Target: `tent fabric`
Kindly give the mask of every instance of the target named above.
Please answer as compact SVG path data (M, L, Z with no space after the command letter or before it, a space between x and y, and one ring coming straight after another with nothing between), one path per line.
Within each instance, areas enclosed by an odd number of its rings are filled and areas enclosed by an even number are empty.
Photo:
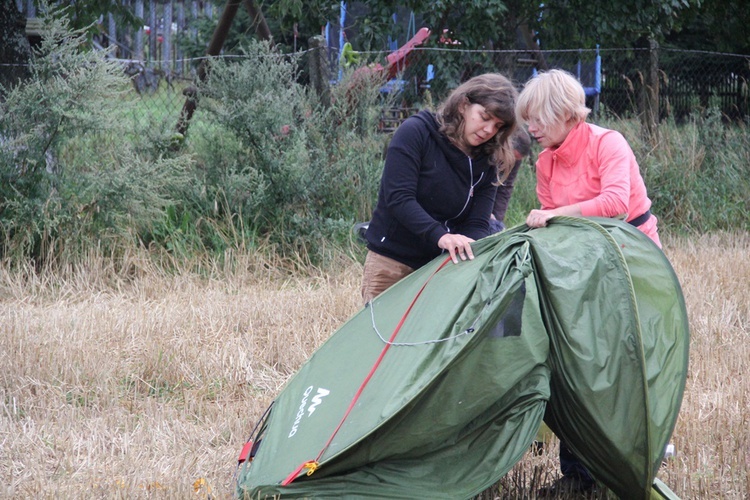
M343 324L308 360L282 390L255 440L261 440L254 458L242 464L237 475L237 496L249 498L471 498L499 480L520 460L533 441L543 419L580 458L598 481L623 498L675 498L663 482L653 485L679 411L687 373L689 333L684 301L677 277L663 253L650 239L628 224L611 219L555 217L546 228L532 230L523 225L473 243L475 259L455 265L440 257L391 287Z

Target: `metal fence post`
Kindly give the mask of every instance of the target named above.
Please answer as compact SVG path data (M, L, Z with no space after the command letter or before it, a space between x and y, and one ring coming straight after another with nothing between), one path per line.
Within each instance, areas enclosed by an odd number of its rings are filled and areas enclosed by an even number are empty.
M158 29L157 24L157 0L149 0L149 19L150 31L148 41L149 55L148 59L150 63L158 60L157 55L157 33Z

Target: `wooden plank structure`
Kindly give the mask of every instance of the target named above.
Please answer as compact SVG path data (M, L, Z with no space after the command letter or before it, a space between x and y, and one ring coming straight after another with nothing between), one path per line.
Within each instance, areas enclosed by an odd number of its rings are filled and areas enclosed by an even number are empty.
M29 43L33 46L41 42L42 34L42 20L33 16L32 18L26 18L26 36L29 41Z

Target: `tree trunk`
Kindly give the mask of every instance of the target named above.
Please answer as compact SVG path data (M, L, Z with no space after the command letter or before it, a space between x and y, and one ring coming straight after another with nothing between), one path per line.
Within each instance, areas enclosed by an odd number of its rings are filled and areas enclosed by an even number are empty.
M314 36L308 40L310 51L310 56L309 69L311 82L322 104L327 107L330 106L330 71L326 51L326 43L324 37L320 36Z
M255 28L256 36L260 39L266 41L272 41L272 35L264 16L260 8L254 0L245 0L244 3L246 10L247 10Z
M143 61L144 57L143 27L144 5L144 0L136 0L135 5L135 15L140 19L139 24L135 33L135 45L134 49L135 51L134 58L139 61Z
M162 46L162 69L168 82L171 77L172 71L172 34L173 12L172 0L167 0L164 4L164 21L162 37L163 41Z
M29 76L30 72L28 66L31 56L31 48L25 33L26 19L18 9L15 2L0 1L0 87L0 100L3 99L4 89L8 89L15 85L18 81Z
M524 23L518 26L528 50L532 53L537 64L537 68L542 71L547 71L549 68L545 58L530 29L528 24Z
M227 0L221 17L214 31L213 35L206 52L207 57L219 55L226 39L233 20L239 7L240 0ZM191 119L197 106L197 89L193 87L188 87L183 90L186 99L179 117L176 129L179 134L184 135L187 131ZM207 76L207 59L204 59L200 64L197 71L197 76L200 81L204 81Z

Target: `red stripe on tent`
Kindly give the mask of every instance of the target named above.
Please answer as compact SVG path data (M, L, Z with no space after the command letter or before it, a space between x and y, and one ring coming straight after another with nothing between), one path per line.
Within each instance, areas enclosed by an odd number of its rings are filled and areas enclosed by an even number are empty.
M438 272L448 263L452 260L448 256L441 264L427 279L413 299L403 315L370 371L365 378L349 405L343 417L322 449L319 453L315 460L305 462L289 475L281 484L283 486L290 484L299 474L305 468L309 469L306 475L310 475L319 468L319 461L323 455L349 415L366 386L379 366L396 337L417 300L432 278Z
M241 464L246 461L251 450L252 450L253 444L252 440L248 440L244 445L239 456L238 460L238 464Z

